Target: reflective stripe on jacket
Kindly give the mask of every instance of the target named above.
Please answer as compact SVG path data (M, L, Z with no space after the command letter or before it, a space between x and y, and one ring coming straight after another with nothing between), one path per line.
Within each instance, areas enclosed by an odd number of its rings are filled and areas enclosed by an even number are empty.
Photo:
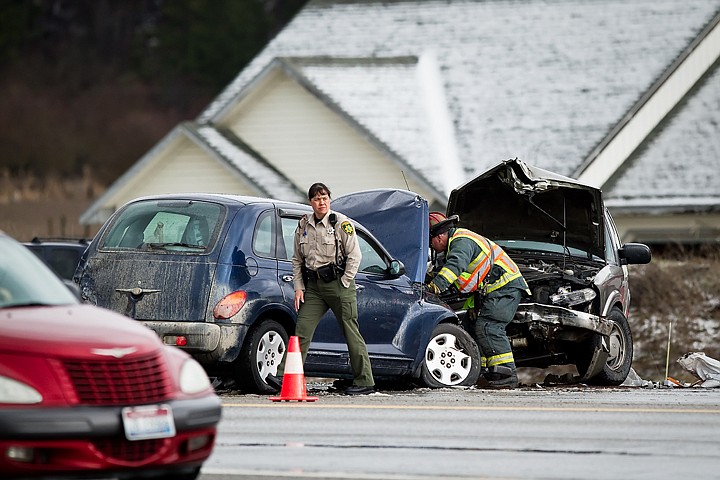
M467 293L475 291L481 283L487 293L494 291L522 276L516 264L501 247L483 236L469 230L457 227L448 240L448 251L451 250L453 241L460 238L466 238L472 240L480 249L479 253L458 276L450 269L444 266L438 274L446 280L449 284L454 283L460 292ZM493 264L501 267L503 271L502 275L489 284L483 284L485 279L492 268Z

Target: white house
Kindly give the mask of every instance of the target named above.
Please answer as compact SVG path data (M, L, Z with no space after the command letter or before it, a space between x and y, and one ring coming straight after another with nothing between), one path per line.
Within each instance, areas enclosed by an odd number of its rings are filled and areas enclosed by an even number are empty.
M719 242L720 234L720 0L602 0L586 1L548 0L396 0L312 0L218 96L195 121L179 125L142 158L82 215L81 223L99 223L126 200L149 193L188 191L234 192L302 201L308 186L317 180L327 183L335 195L375 187L407 188L422 194L436 208L443 209L451 189L502 160L518 156L529 163L601 187L624 239L651 242Z

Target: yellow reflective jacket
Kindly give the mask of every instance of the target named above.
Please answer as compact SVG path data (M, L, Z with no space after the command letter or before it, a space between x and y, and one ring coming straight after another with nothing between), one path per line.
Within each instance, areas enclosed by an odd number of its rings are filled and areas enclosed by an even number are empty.
M447 251L447 263L438 273L437 277L444 279L448 283L444 287L436 282L441 291L454 283L460 292L467 293L474 292L481 284L486 294L499 289L517 278L522 280L521 288L527 289L527 285L515 263L500 246L479 234L463 228L456 228L449 237ZM501 266L503 273L497 278L491 279L492 283L486 283L485 280L494 265ZM454 242L462 238L470 239L478 247L468 250L468 242ZM466 266L459 265L457 259L472 258Z

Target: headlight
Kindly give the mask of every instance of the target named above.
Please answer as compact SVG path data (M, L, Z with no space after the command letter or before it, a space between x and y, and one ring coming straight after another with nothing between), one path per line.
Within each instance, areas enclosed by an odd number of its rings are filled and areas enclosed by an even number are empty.
M41 394L35 389L25 384L10 378L2 376L0 376L0 403L11 404L34 404L42 402L43 399Z
M180 373L180 390L187 394L194 394L208 389L211 385L208 377L205 371L199 363L193 359L187 359L182 366Z
M591 301L597 296L594 290L587 288L575 291L569 291L569 289L561 288L557 293L550 296L550 300L554 304L562 306L573 306Z

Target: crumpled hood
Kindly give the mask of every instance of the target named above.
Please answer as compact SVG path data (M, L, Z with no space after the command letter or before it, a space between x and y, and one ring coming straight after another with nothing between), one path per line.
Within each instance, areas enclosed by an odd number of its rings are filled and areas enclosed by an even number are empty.
M449 198L447 215L459 215L461 225L494 240L529 240L557 244L576 248L604 258L604 209L600 190L555 173L531 166L518 159L510 159L501 163L453 190Z
M332 200L331 208L350 217L364 226L380 241L394 258L402 261L405 266L407 275L415 282L424 282L429 252L429 228L428 219L429 209L427 200L413 192L394 189L375 189L349 194Z

